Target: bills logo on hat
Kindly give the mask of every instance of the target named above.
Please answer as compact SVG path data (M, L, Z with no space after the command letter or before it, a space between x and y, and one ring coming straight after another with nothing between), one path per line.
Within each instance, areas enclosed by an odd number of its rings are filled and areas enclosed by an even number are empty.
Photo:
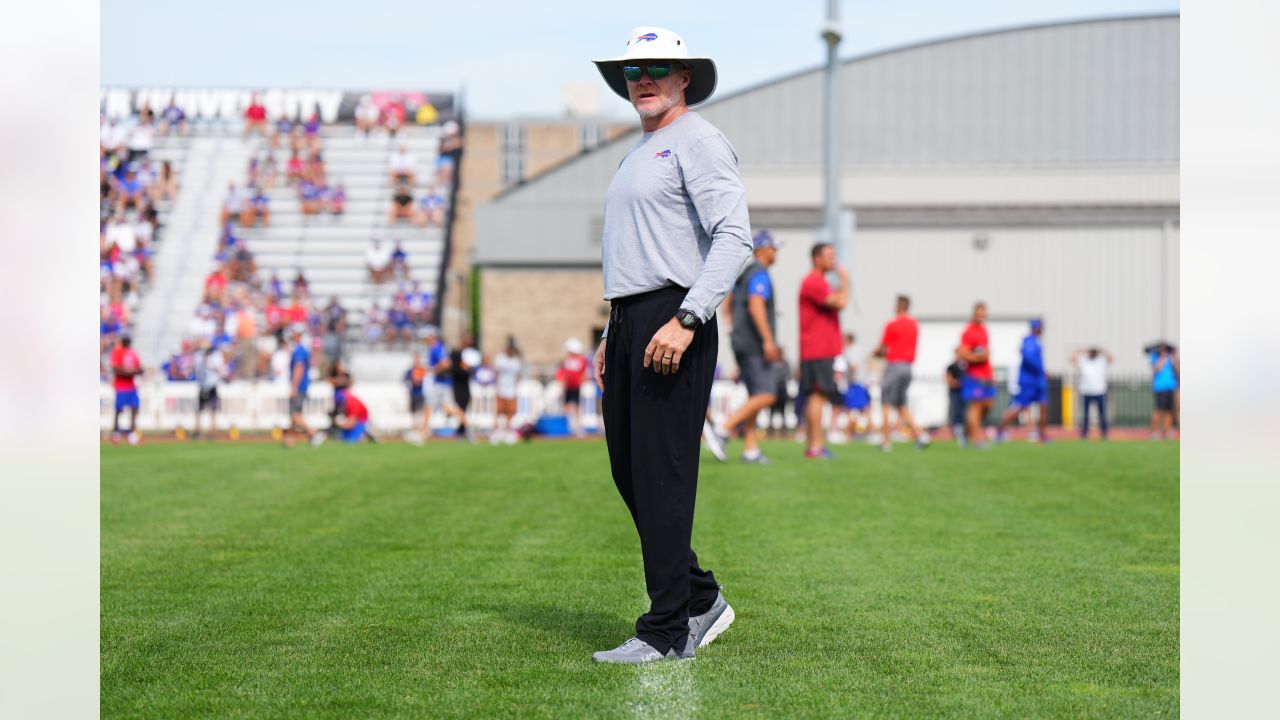
M645 34L637 36L635 41L653 41L657 39L657 34L653 32L650 32Z
M659 158L664 159L670 156L671 152L668 148L667 150L660 151L655 153L655 158Z

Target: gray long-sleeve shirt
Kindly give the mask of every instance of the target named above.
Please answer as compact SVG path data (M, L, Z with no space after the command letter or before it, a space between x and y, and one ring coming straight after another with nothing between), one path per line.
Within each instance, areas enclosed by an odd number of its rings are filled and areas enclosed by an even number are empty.
M604 299L611 300L674 285L690 288L681 307L697 314L706 323L730 290L753 253L745 190L740 176L736 154L722 133L699 115L691 111L664 128L644 134L623 159L606 192L603 237Z

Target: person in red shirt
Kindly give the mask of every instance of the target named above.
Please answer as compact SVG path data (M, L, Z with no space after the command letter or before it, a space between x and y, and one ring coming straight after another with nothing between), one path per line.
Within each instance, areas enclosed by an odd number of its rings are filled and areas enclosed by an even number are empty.
M962 396L967 405L967 427L966 434L973 446L980 448L985 446L981 425L995 398L994 375L990 362L988 333L984 325L987 313L985 303L979 302L974 305L972 320L962 333L958 355L965 364L965 372L962 382Z
M205 295L205 301L221 304L223 300L224 295L228 282L228 278L221 264L215 270L208 275L204 283Z
M130 419L128 438L130 444L137 444L139 440L136 425L136 417L140 404L136 386L136 378L144 373L139 357L131 347L131 338L127 335L121 337L110 355L110 364L113 374L113 387L115 395L112 442L118 442L121 436L120 415L123 409L128 408Z
M580 417L581 389L590 363L585 356L583 344L576 338L571 338L565 342L566 355L556 373L556 380L562 385L564 396L564 411L569 420L571 429L576 437L583 434Z
M919 449L927 448L930 439L915 422L908 407L907 393L912 377L912 367L915 357L919 332L917 321L909 315L910 299L904 295L899 295L896 300L896 317L886 324L879 347L875 351L875 356L884 358L887 363L881 379L881 405L883 417L883 431L882 450L892 450L890 439L890 410L896 411L899 423L906 428Z
M247 138L251 133L255 132L259 133L262 137L266 138L268 133L267 122L267 113L266 109L259 100L256 92L251 95L250 104L244 113L245 123L243 131L243 137Z
M839 322L839 312L848 302L849 276L847 270L837 264L834 247L828 243L818 243L811 250L812 270L802 281L799 296L800 358L800 394L807 396L805 415L807 444L806 458L830 459L832 453L825 447L822 426L823 407L827 402L839 403L844 401L835 381L834 359L842 353L843 345ZM839 278L839 290L832 290L824 275L834 270Z
M377 443L376 439L368 429L369 413L364 403L348 389L344 392L343 411L336 419L336 424L341 430L341 440L346 443L358 443L364 439Z

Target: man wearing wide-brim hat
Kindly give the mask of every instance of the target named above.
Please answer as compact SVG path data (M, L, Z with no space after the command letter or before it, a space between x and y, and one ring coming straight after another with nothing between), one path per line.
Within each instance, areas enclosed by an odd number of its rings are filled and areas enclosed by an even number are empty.
M709 58L692 56L681 36L659 27L640 27L632 31L623 56L594 62L610 88L637 110L644 132L624 158L606 192L603 239L604 298L612 303L610 319L593 361L596 378L603 390L603 414L612 475L639 533L650 609L636 621L635 636L613 650L594 653L595 661L635 664L673 658L690 658L727 628L735 617L711 572L701 568L690 545L697 485L700 440L715 369L718 342L716 312L753 251L745 194L734 150L718 129L688 108L708 99L716 87L716 67Z

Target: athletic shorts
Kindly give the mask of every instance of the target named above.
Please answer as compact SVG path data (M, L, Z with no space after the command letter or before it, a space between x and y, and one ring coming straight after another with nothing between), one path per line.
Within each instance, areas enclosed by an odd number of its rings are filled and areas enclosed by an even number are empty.
M864 410L870 405L870 396L866 387L860 384L851 384L844 394L845 406L847 409L859 411Z
M735 360L739 368L739 379L747 389L749 396L771 395L775 393L777 388L777 366L765 359L763 355L755 354L735 353Z
M432 382L426 386L427 398L428 406L433 410L444 410L445 408L454 404L452 388L452 384Z
M899 408L907 406L907 391L912 379L912 368L910 363L902 362L891 362L886 367L881 382L881 405L890 407Z
M305 401L305 393L298 393L291 396L289 400L289 410L290 414L300 414L303 412L303 408Z
M1011 399L1010 407L1028 407L1029 405L1038 403L1043 405L1048 403L1048 391L1047 387L1040 385L1033 385L1025 387L1021 387L1017 395Z
M220 406L220 402L218 397L217 388L213 388L201 389L199 393L198 404L198 410L203 410L208 407L212 407L213 410L218 410Z
M1174 407L1174 391L1171 390L1155 392L1155 409L1159 411L1167 411L1172 412Z
M835 378L833 362L834 358L826 358L813 360L802 360L800 371L800 394L807 396L815 392L820 393L832 402L843 403L844 399L838 388Z
M367 430L366 423L361 422L349 429L342 430L341 435L341 441L349 443L358 443L363 437Z
M132 390L117 390L115 396L115 410L118 412L127 407L132 408L136 411L140 408L140 400L136 389Z
M987 402L993 400L996 394L993 382L989 380L981 380L966 376L962 382L962 396L966 403L977 402Z
M452 387L453 393L453 398L456 406L465 411L470 405L471 399L470 382L464 382L462 383L455 383Z
M564 403L567 404L580 405L581 401L581 388L566 388L564 392Z
M421 412L425 404L425 396L422 394L410 394L410 412L415 415Z

